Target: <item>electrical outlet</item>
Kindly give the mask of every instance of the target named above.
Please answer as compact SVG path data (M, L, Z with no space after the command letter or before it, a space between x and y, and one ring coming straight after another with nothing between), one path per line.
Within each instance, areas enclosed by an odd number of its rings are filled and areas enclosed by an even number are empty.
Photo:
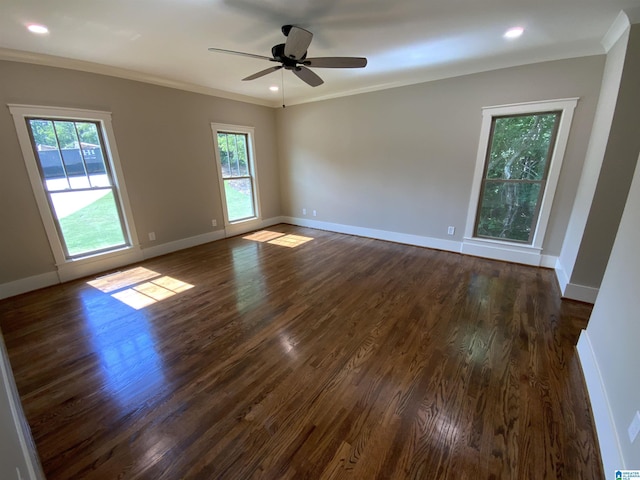
M305 215L307 214L307 209L305 208L302 209L302 214Z
M148 236L150 241L155 241L156 239L156 237L155 232L149 232Z
M455 233L455 227L453 226L449 226L447 231L448 235L454 235Z
M640 432L640 411L636 411L635 415L628 428L628 433L631 444L634 442Z
M318 215L317 214L316 210L312 210L314 211L312 213L314 217Z
M217 226L217 221L216 219L212 219L212 226L215 227Z

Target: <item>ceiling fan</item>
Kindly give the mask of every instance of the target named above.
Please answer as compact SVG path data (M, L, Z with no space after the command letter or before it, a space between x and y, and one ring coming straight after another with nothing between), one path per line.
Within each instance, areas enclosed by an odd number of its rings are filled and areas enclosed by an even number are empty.
M242 79L244 81L256 79L283 68L291 71L302 80L312 87L316 87L324 83L320 77L307 67L330 68L361 68L366 66L368 60L363 57L329 57L307 58L307 50L313 37L312 33L300 27L285 24L282 28L282 32L287 38L285 43L273 46L271 51L272 57L216 48L208 48L209 51L245 56L280 63L281 65L273 66Z

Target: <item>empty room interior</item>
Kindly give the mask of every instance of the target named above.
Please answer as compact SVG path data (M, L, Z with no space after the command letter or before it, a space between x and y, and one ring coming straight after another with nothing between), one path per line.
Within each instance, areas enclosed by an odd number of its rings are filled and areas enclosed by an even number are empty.
M0 478L5 479L410 479L600 479L640 468L639 320L640 246L640 0L589 1L573 0L528 5L500 0L491 4L372 0L314 1L205 0L198 2L28 2L8 0L0 7L0 220Z

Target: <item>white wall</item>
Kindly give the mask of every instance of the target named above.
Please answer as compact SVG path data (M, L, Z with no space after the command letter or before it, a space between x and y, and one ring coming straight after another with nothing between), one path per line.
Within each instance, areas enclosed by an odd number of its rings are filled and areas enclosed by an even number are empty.
M624 63L629 34L628 23L625 16L618 18L617 22L626 23L624 32L609 50L607 54L599 100L597 106L592 132L589 142L579 186L559 259L559 275L561 288L565 294L567 286L570 282L592 203L608 141L616 105Z
M640 169L636 167L629 195L609 261L588 327L581 338L581 344L592 347L579 350L583 364L595 363L596 369L585 369L585 375L592 398L603 392L605 403L597 407L601 402L592 402L602 451L605 474L611 475L615 469L622 468L640 470L640 436L633 444L629 441L627 429L636 411L640 409L640 360L638 353L640 340L640 297L638 287L640 283L640 256L637 251L640 243ZM608 431L613 431L614 445L607 444Z

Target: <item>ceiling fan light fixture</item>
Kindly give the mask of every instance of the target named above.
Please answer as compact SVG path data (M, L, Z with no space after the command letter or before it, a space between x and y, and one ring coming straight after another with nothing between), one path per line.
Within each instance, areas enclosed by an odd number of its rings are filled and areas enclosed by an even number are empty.
M519 38L524 32L524 28L522 27L514 27L509 29L503 34L504 38L508 39L512 39Z

